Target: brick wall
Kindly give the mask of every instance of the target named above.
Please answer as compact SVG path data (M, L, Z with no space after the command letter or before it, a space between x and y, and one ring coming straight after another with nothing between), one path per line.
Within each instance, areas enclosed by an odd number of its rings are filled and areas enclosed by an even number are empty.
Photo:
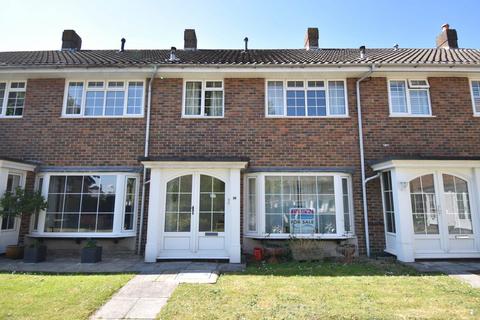
M355 79L347 79L350 118L341 119L295 118L274 119L265 117L265 80L260 78L238 79L228 78L224 80L225 94L225 117L221 119L181 119L183 79L168 78L155 80L153 85L150 156L234 156L251 158L250 166L257 167L279 166L296 167L346 166L355 168L353 179L355 222L361 252L364 252L363 221L356 118ZM65 79L35 79L28 81L24 116L20 119L0 119L0 140L2 144L0 156L40 161L45 165L91 166L104 165L139 165L137 159L143 152L145 118L88 118L66 119L61 117ZM365 148L367 161L382 159L387 156L416 154L442 156L476 156L480 134L480 118L473 118L468 78L429 78L433 118L389 118L387 82L385 78L373 78L361 84L364 116ZM370 231L373 252L382 251L384 246L383 221L379 181L372 181L368 187ZM145 228L149 214L145 209L143 247L146 234ZM374 174L370 169L366 176Z

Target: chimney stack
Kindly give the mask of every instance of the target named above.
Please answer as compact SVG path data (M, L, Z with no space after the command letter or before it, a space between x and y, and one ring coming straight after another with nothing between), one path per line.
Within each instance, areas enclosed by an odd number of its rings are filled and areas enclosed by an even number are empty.
M319 37L319 33L318 28L310 27L309 29L308 27L305 37L304 46L306 50L317 49L319 48L319 42L318 44Z
M195 29L185 29L184 34L184 50L197 50L197 39L195 31Z
M449 28L449 24L446 24L442 25L442 32L437 36L436 41L436 48L453 49L457 49L458 47L458 42L457 33L455 29L451 29Z
M64 30L62 36L62 50L71 51L77 51L81 50L81 46L82 42L81 37L73 30Z

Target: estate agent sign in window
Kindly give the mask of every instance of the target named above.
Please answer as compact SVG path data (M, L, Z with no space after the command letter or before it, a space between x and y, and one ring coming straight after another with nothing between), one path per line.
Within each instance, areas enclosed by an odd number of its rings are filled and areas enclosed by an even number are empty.
M305 174L283 174L259 173L247 176L246 204L247 212L246 226L247 234L270 237L276 235L283 235L288 236L297 234L306 235L327 235L333 237L344 236L352 231L351 196L349 176L338 174L309 175Z

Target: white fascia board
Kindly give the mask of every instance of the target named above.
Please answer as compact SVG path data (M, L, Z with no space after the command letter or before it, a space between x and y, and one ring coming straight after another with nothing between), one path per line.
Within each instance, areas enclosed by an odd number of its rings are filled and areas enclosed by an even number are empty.
M244 161L231 161L233 162L225 161L188 161L142 161L142 163L145 167L151 169L242 169L247 166L248 162Z
M252 73L266 72L270 73L297 72L307 73L324 72L343 72L362 73L370 70L371 64L357 65L337 65L333 64L319 65L299 65L295 64L289 65L251 65L247 66L243 65L208 65L187 64L183 65L158 65L159 69L159 77L164 73ZM150 75L154 64L136 67L46 67L40 66L24 67L0 68L0 74L27 74L38 75L43 74L47 75L68 73L73 74L85 73L128 74L132 73ZM391 64L375 64L375 72L463 72L471 72L476 73L480 72L480 65L454 65L448 64L442 65L410 64L399 65Z
M22 163L23 162L18 162L7 160L0 160L0 168L4 168L16 170L27 171L31 171L33 172L35 170L36 166L32 164Z
M460 167L465 168L471 168L480 167L480 160L391 160L379 163L378 163L371 166L374 171L379 171L386 170L394 168L436 168L456 168Z

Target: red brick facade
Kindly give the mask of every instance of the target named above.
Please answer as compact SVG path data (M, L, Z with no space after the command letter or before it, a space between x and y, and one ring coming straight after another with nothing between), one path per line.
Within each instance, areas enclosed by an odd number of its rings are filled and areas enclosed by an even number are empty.
M238 156L250 158L249 167L350 167L354 169L353 184L355 228L361 253L365 249L362 206L355 87L355 79L351 78L347 80L349 118L265 118L265 78L224 78L225 106L225 117L220 119L181 119L183 79L167 78L154 80L152 98L150 155L183 157L190 156ZM141 166L136 159L144 153L145 118L61 118L65 86L65 79L29 79L24 112L22 119L0 119L0 156L35 161L50 166ZM473 117L469 83L467 78L429 78L432 110L433 117L421 118L389 118L388 94L386 78L372 78L361 84L365 140L365 153L367 161L383 159L388 156L420 154L434 156L478 156L478 142L480 138L480 118ZM380 252L384 249L383 220L379 180L369 183L368 193L370 215L370 232L372 252ZM370 170L366 176L374 174Z

